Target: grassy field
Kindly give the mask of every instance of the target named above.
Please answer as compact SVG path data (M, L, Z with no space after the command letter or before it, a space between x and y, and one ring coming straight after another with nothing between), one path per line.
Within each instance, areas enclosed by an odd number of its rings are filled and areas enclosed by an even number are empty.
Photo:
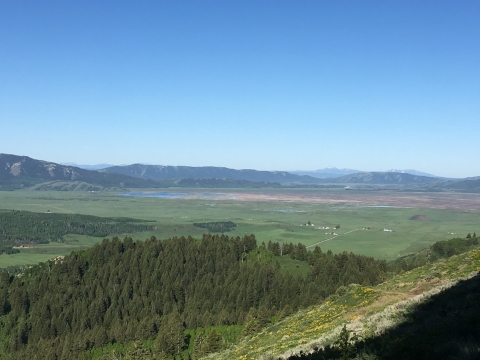
M419 250L439 240L444 240L474 232L480 233L480 213L476 211L458 211L438 209L363 206L347 203L316 203L275 200L269 201L242 201L225 198L177 198L121 197L114 193L91 192L16 191L12 192L0 192L0 208L41 212L75 213L111 217L121 216L156 221L157 230L131 235L136 239L144 239L153 235L159 238L185 235L200 236L205 231L192 225L196 222L231 220L239 226L227 235L255 234L259 243L268 241L302 243L312 248L316 243L325 251L329 249L334 252L349 251L388 260ZM30 249L22 250L20 254L0 256L0 267L18 264L31 264L84 247L89 246L102 239L76 235L71 235L66 243L53 243ZM416 215L423 215L431 220L425 221L409 220ZM309 221L314 226L305 226ZM341 229L332 229L339 224ZM195 188L196 193L203 191Z
M0 255L0 268L18 265L34 265L46 261L55 257L67 254L73 251L89 247L102 240L102 238L80 235L67 235L65 243L52 242L48 244L44 244L38 245L33 248L20 249L20 253L9 255Z

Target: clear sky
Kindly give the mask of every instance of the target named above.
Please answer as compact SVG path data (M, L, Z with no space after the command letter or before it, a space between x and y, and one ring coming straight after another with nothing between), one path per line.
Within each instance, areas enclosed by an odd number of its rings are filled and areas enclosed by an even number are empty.
M382 1L264 1L209 1L23 1L5 0L0 2L0 152L24 155L43 160L84 164L137 162L167 165L218 166L267 170L310 170L331 166L370 170L380 170L412 168L442 176L461 177L480 176L480 1L402 0Z

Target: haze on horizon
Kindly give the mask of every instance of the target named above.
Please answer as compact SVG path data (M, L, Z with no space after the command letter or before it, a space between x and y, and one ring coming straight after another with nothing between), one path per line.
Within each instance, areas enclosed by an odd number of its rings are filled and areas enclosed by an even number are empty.
M1 2L0 7L0 128L2 134L0 153L23 155L42 160L83 164L114 163L140 163L195 166L221 166L238 169L277 170L314 170L330 166L366 170L413 169L445 177L479 176L478 145L480 134L480 7L479 1L365 2L333 1L269 1L244 1L239 2L149 1L140 3L35 1Z

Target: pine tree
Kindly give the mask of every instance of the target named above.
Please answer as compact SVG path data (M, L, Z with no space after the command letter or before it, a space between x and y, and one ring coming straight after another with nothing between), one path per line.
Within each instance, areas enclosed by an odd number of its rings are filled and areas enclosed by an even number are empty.
M106 332L103 326L98 326L93 330L94 334L94 341L95 347L102 347L108 343L109 342L107 333Z
M359 338L355 335L351 336L351 332L346 327L346 325L344 325L337 339L334 343L334 346L340 350L341 355L339 359L342 360L348 360L355 351L355 343Z
M257 311L257 318L260 328L267 326L270 321L269 318L270 318L268 309L264 306L263 305L259 307Z
M152 352L147 349L143 348L143 346L138 342L134 342L132 347L131 347L126 351L125 355L125 359L132 360L152 359Z
M245 326L243 330L242 331L242 336L246 336L251 335L260 330L261 328L261 324L260 324L258 319L257 318L257 311L256 309L252 307L249 311L246 317L245 322Z
M64 338L62 350L59 358L62 360L68 360L74 358L74 348L72 338L72 336L69 332Z
M199 333L195 339L194 344L194 358L197 359L198 359L204 356L205 354L204 350L205 340L205 335L202 330L202 332Z
M205 343L203 347L203 352L204 354L208 354L217 352L221 349L222 345L222 337L217 333L215 329L214 329L210 331L205 340Z
M162 351L169 355L176 355L181 353L184 346L184 339L185 339L183 331L184 331L182 322L178 313L176 311L166 316L166 317L162 323L157 338L157 350Z
M286 305L285 305L283 309L280 311L279 315L279 319L283 319L293 314L293 310L291 306L288 304Z

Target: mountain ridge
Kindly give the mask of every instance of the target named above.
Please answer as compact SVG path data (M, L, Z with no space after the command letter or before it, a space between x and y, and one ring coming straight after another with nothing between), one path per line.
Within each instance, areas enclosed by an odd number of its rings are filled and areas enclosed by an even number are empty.
M430 177L434 177L438 178L440 177L429 173L424 172L413 169L406 169L402 170L396 169L391 169L386 171L387 172L401 173L405 173L413 175Z
M252 169L245 169L239 170L223 167L208 166L204 167L174 166L135 164L124 166L115 166L99 170L88 170L73 166L63 165L47 161L34 159L27 156L0 154L0 190L10 190L30 188L38 190L57 190L94 191L123 188L165 188L176 187L241 188L327 186L353 185L356 189L361 190L363 185L368 186L374 185L399 187L402 191L450 191L476 193L480 192L480 177L473 177L462 179L453 179L416 175L405 172L362 172L327 178L321 178L304 175L293 174L285 171L260 171ZM355 171L352 169L336 169L340 171Z
M402 185L423 184L438 182L438 178L423 176L414 175L406 173L384 172L365 172L361 173L358 173L347 175L329 180L334 183L355 184L376 184L380 185L385 184L398 184Z
M132 188L145 187L158 187L158 183L150 180L140 179L122 175L115 175L82 169L77 167L61 165L53 162L35 159L29 157L9 154L0 154L0 188L9 189L20 189L37 185L44 182L60 181L79 182L83 182L92 185L107 187L119 187L123 188L128 187Z
M300 170L290 171L291 173L299 175L306 175L323 179L328 178L333 178L360 172L363 171L352 169L342 168L330 167L320 169L308 171L309 170Z
M223 167L216 167L210 166L200 167L178 166L152 165L133 164L126 166L116 166L100 170L101 172L116 173L144 179L157 180L174 180L190 178L201 179L225 179L242 180L258 182L276 182L282 184L292 183L305 184L319 184L324 182L319 179L308 176L295 175L285 171L262 171L250 169L245 169L239 170Z
M108 167L117 166L123 166L128 164L115 164L105 163L89 165L90 164L78 164L71 162L67 162L65 163L59 163L60 165L77 167L82 169L89 170L100 170Z

